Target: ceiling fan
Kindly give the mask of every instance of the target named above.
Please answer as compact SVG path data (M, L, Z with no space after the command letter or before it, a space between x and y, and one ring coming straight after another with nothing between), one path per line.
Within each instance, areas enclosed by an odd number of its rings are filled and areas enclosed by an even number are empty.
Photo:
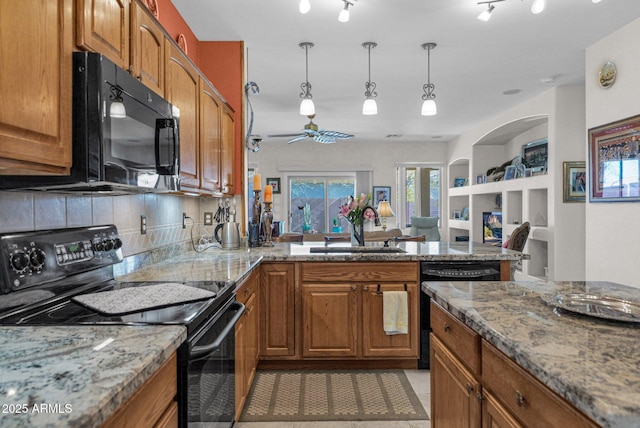
M319 126L312 121L316 114L306 116L310 119L310 122L304 126L302 133L290 134L282 134L268 135L268 137L295 137L288 141L289 144L309 138L311 138L317 142L327 144L335 143L337 139L349 139L354 138L354 135L335 131L330 131L317 128Z

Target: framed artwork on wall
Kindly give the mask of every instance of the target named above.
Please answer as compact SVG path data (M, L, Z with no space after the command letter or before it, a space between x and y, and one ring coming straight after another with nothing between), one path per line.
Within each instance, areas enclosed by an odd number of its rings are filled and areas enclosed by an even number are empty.
M374 186L372 195L373 201L374 206L377 207L381 201L386 200L391 205L390 195L391 187L389 186Z
M266 185L271 185L273 190L274 195L275 194L279 194L281 193L281 189L280 182L281 184L280 178L267 178L266 181Z
M589 143L589 179L590 189L589 194L591 202L607 202L640 201L640 149L639 145L640 133L640 115L589 129L588 133Z
M585 202L586 196L586 162L575 161L573 162L563 162L563 202Z

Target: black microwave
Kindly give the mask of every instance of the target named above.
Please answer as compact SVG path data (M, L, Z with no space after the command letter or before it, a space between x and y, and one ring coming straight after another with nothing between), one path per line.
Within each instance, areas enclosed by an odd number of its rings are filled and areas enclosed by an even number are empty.
M0 189L10 190L49 190L62 192L113 193L163 192L180 190L179 171L179 111L159 95L152 91L128 73L100 54L87 52L73 52L73 94L72 137L73 162L70 176L4 176L0 178Z

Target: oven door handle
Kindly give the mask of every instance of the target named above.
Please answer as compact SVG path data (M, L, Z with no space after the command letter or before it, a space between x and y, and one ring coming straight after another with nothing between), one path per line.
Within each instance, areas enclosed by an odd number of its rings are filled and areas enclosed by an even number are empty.
M204 346L197 346L193 347L190 353L190 359L198 359L212 353L220 347L227 335L231 333L238 321L245 311L245 305L236 301L230 305L228 310L236 310L236 313L213 342Z

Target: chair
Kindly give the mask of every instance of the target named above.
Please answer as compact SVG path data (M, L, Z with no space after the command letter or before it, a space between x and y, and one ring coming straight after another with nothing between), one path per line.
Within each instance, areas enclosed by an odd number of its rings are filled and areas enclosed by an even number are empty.
M424 235L426 241L440 241L441 238L438 229L438 217L411 217L411 227L409 233L410 236L417 236Z
M424 242L426 241L426 237L425 235L415 236L411 236L404 235L400 236L394 237L394 241L397 242L405 242L409 241L416 242Z
M383 230L365 231L364 234L365 242L378 242L387 241L402 235L402 231L397 228L387 230Z
M525 222L522 224L512 232L507 245L507 249L522 252L526 243L530 230L530 226L529 222Z
M286 233L274 238L273 239L274 242L303 242L303 234L299 233Z

